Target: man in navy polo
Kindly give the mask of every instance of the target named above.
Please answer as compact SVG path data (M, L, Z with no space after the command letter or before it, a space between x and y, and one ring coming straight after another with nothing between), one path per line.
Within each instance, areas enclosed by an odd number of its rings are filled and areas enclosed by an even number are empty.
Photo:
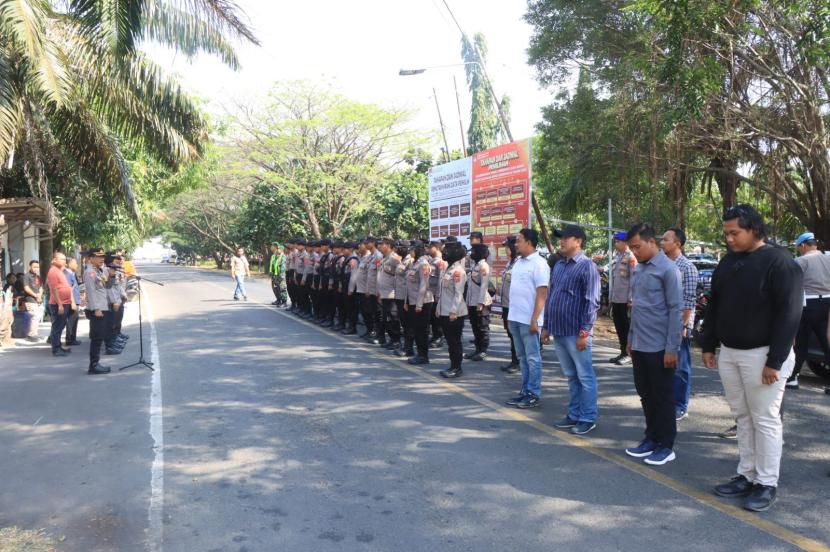
M581 251L587 238L583 229L575 225L567 225L559 233L561 259L554 265L545 309L544 328L542 334L542 343L549 343L552 335L563 374L567 377L570 396L567 414L555 427L566 429L576 435L583 435L596 428L597 408L597 389L596 378L592 362L591 338L600 300L600 278L597 265Z

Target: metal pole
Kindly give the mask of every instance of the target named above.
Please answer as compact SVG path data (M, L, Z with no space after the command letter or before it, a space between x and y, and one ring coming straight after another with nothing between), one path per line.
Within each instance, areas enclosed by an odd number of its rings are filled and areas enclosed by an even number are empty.
M614 272L612 265L613 257L613 231L612 208L612 200L609 196L608 201L608 210L607 214L608 218L608 253L609 251L608 261L609 270L608 277L608 303L609 309L611 304L611 292L613 284Z
M466 156L470 153L467 150L467 149L463 124L460 106L460 101L457 86L457 80L454 74L453 79L456 98L459 121L459 124L463 151L463 155Z
M435 88L433 88L434 97L440 125L446 152L446 161L448 162L451 160L450 155L450 151L448 145L445 129L439 105L437 98L437 93Z

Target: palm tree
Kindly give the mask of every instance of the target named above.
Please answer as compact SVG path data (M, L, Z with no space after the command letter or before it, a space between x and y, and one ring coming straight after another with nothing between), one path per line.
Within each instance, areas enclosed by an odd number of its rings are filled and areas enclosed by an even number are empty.
M164 71L137 48L144 41L154 41L174 48L188 56L201 52L217 55L229 66L236 69L239 63L230 40L257 42L234 1L225 0L0 0L0 177L23 176L34 196L50 199L50 181L66 179L91 183L104 193L122 200L135 215L136 206L122 152L126 145L143 150L172 168L198 157L207 138L207 125L197 106Z

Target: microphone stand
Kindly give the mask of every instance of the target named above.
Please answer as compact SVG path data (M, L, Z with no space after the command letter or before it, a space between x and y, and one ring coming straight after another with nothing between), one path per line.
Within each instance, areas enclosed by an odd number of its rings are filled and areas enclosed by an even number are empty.
M154 371L153 362L145 360L143 346L143 330L142 307L142 281L146 281L162 287L165 285L164 284L145 277L139 276L136 275L137 285L138 295L139 315L140 355L139 360L131 364L119 368L119 371L138 366L143 366L147 368L151 371Z

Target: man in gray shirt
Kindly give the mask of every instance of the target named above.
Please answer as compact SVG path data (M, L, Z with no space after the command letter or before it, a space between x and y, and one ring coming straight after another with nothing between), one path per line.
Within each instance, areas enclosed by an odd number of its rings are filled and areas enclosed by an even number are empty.
M824 353L825 362L830 363L830 344L828 344L828 317L830 317L830 255L823 254L818 248L817 240L812 232L805 232L798 237L795 243L799 256L795 261L803 271L804 303L795 345L795 364L793 372L786 384L786 388L798 389L798 376L805 360L807 359L811 335L815 335Z
M631 228L627 235L629 247L639 263L633 271L632 286L632 312L628 343L628 352L633 361L635 386L640 397L646 421L645 438L636 446L625 450L628 455L644 459L649 465L662 465L675 459L673 448L676 432L673 386L675 370L681 343L683 303L681 277L677 266L659 249L654 228L647 224L639 224Z

